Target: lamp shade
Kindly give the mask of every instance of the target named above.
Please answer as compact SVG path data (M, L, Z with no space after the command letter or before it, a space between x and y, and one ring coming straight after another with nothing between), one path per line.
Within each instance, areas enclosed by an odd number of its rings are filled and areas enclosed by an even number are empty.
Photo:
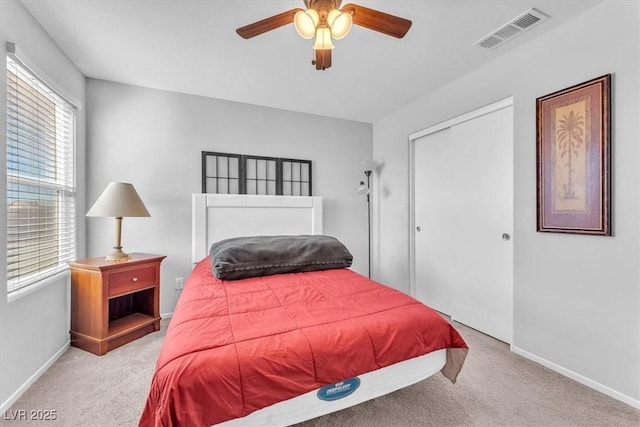
M86 215L92 217L149 217L150 215L147 209L132 184L119 182L111 182L98 198Z
M374 160L368 160L370 161L365 161L361 162L361 168L363 172L371 172L376 171L379 166L378 162Z
M306 39L312 39L316 32L316 27L319 21L319 16L317 12L313 9L308 9L305 11L299 10L294 16L294 26L296 30L300 36Z
M328 24L331 29L331 33L332 37L336 40L340 40L346 36L349 32L352 26L352 18L351 14L340 11L336 9L334 9L328 13L327 20Z
M365 184L363 181L360 181L360 183L356 190L357 194L362 196L370 194L370 189Z
M331 30L327 27L319 27L316 31L316 37L313 49L318 50L322 50L333 49L334 47L331 40Z

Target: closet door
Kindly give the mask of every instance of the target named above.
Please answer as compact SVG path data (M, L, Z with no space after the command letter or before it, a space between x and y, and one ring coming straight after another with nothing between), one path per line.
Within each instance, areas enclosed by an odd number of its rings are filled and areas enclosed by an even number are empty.
M509 106L455 125L444 130L424 136L414 142L415 236L415 273L416 297L426 304L450 316L455 320L510 343L512 335L513 255L511 238L513 219L513 109Z
M415 200L414 204L416 228L415 232L416 298L438 311L450 315L453 311L453 283L457 282L457 271L459 267L456 250L458 236L451 236L451 230L457 229L456 213L449 208L454 205L457 198L455 192L458 185L453 185L448 176L451 170L449 163L454 155L451 151L456 148L450 143L451 128L448 128L415 141Z

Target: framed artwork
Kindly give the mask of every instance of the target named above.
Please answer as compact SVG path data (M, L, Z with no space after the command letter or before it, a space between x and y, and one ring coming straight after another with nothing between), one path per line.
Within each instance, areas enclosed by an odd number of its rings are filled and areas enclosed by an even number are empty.
M537 126L537 231L542 232L570 233L611 236L610 123L610 101L611 73L536 99Z
M284 195L295 196L312 196L312 160L306 160L236 154L202 151L202 193L234 194Z

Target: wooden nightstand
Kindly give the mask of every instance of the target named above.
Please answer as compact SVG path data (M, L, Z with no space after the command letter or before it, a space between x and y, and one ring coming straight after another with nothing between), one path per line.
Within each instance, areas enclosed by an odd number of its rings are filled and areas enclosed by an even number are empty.
M165 256L137 253L133 253L130 260L122 262L107 262L103 257L79 260L70 263L71 275L71 345L78 347L98 355L102 355L111 350L160 329L159 302L160 280L160 265Z

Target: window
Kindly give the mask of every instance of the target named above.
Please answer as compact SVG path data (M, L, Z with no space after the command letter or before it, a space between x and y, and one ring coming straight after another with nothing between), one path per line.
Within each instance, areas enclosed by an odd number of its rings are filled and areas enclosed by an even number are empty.
M311 168L312 162L308 160L291 159L246 155L209 152L202 152L202 193L235 194L282 195L303 196L312 196Z
M75 258L75 228L74 146L75 108L50 88L15 57L7 56L7 153L6 167L7 189L6 195L7 209L7 288L9 293L26 287L66 269L67 262Z

